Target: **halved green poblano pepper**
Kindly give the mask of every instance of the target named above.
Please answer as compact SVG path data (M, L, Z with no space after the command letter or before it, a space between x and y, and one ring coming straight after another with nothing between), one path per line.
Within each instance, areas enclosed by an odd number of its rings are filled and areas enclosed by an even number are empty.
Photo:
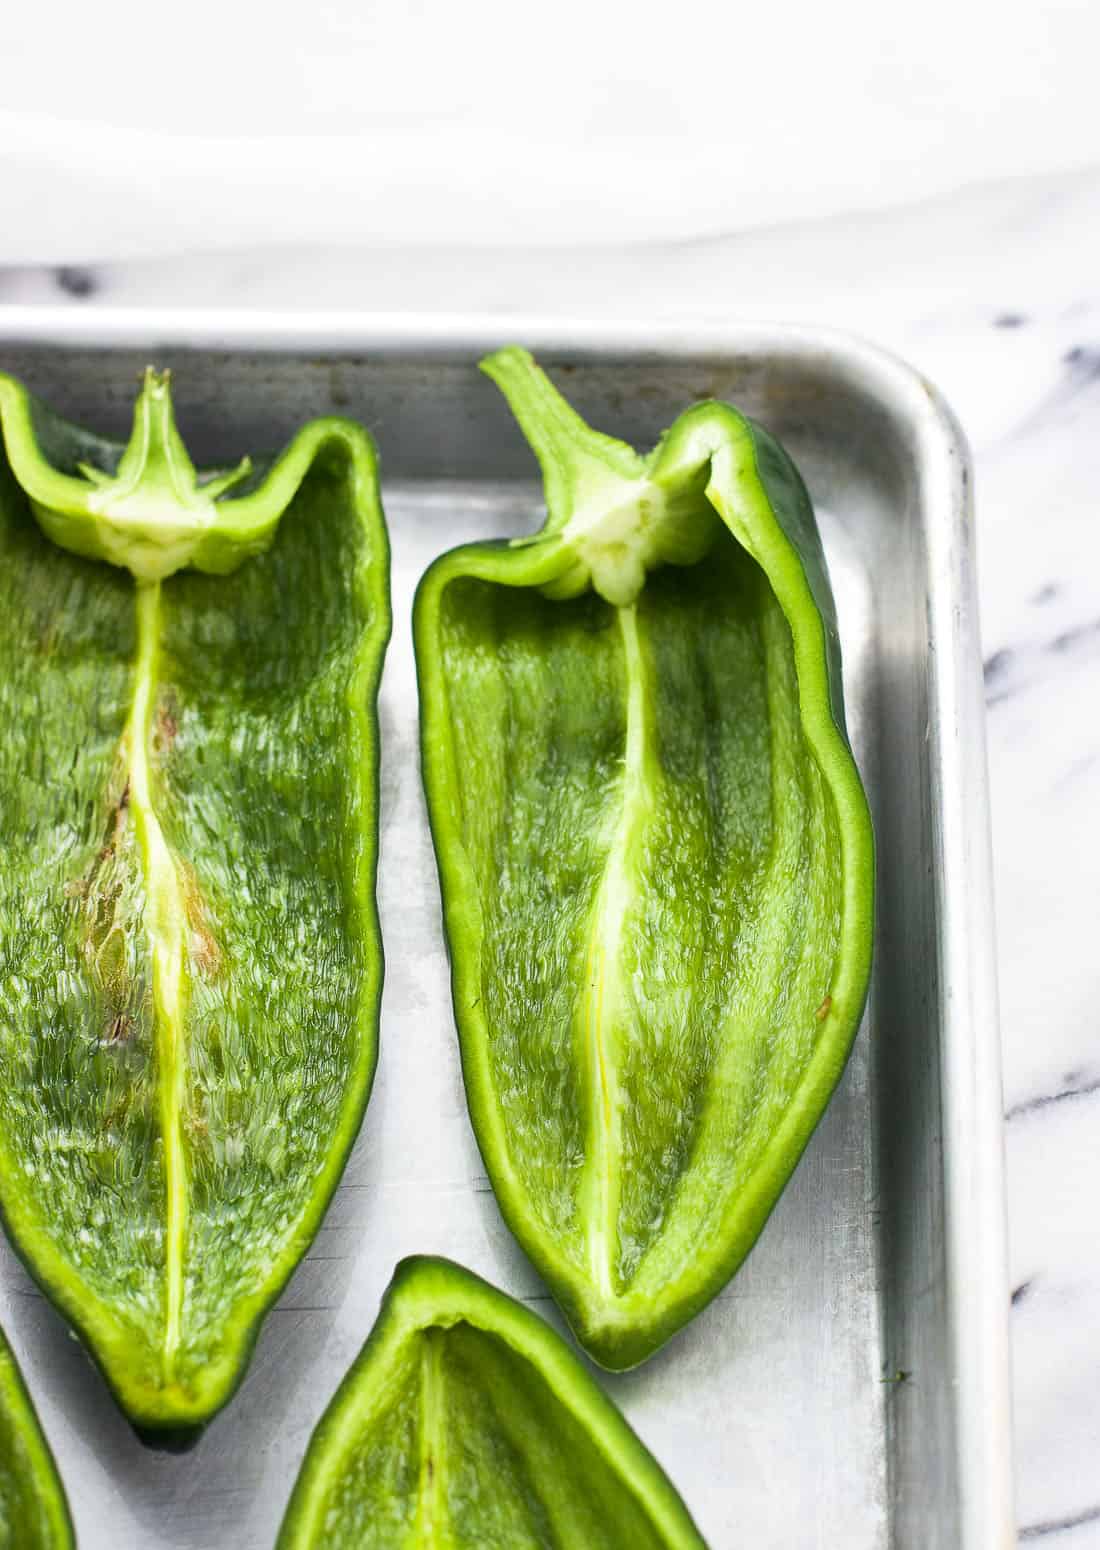
M542 464L548 517L534 538L462 547L439 558L423 577L415 607L424 779L440 873L465 1081L473 1124L502 1213L556 1296L584 1347L603 1365L620 1369L643 1360L719 1291L751 1248L838 1082L865 1004L873 935L873 840L867 804L846 738L833 601L811 503L793 463L772 436L725 403L703 402L680 417L648 457L586 426L524 352L513 347L486 360Z
M277 1550L392 1550L411 1545L451 1550L544 1550L706 1550L688 1511L660 1467L560 1336L528 1309L463 1268L443 1259L418 1257L399 1264L370 1337L314 1432L277 1541Z
M382 960L374 894L378 810L376 693L389 625L388 552L371 441L359 427L334 418L308 424L261 478L246 461L232 475L198 476L175 428L168 379L147 373L128 446L114 446L57 419L10 377L0 383L0 849L0 1213L21 1257L93 1353L121 1405L139 1428L185 1431L206 1421L229 1397L245 1369L261 1319L312 1239L361 1120L375 1065Z
M71 1550L75 1542L65 1492L49 1447L13 1355L4 1336L0 1332L0 1550Z

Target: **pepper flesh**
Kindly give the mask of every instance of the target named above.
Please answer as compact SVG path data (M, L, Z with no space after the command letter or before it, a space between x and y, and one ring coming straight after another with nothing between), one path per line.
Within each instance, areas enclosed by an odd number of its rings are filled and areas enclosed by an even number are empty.
M374 895L377 842L377 685L389 627L388 552L370 438L351 423L324 419L305 427L271 468L226 500L227 479L197 476L176 433L166 379L147 375L128 448L113 447L56 419L10 378L0 378L0 415L7 457L0 464L0 843L8 860L0 884L0 1212L26 1264L87 1344L127 1414L142 1429L185 1432L207 1421L240 1381L262 1318L314 1235L362 1117L376 1061L381 954Z
M683 414L648 458L591 430L567 406L523 350L506 349L483 364L505 392L543 466L548 518L535 538L454 549L426 572L415 603L424 779L440 873L465 1082L474 1129L504 1217L546 1279L586 1350L608 1368L642 1361L719 1291L751 1248L838 1082L866 1001L873 920L873 845L868 808L844 731L838 638L825 564L809 498L793 464L771 436L726 404L704 403Z
M479 1550L488 1545L524 1550L705 1550L704 1542L666 1475L561 1338L529 1310L469 1272L446 1260L419 1256L399 1264L371 1334L313 1435L277 1541L277 1550L405 1550L408 1546Z
M71 1550L75 1543L66 1497L52 1454L6 1338L0 1332L0 1550Z

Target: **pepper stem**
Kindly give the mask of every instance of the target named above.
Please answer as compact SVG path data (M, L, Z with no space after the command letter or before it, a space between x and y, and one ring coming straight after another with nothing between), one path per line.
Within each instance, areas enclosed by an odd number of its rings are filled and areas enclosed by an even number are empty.
M618 608L632 606L644 588L647 572L663 564L692 564L703 557L721 527L718 517L705 500L705 470L691 470L679 487L657 482L652 475L653 457L643 458L630 445L591 429L560 394L525 349L509 346L482 360L481 367L501 388L542 468L547 517L537 539L557 539L564 553L561 574L541 589L552 599L569 599L590 588Z
M24 482L41 529L58 547L128 569L139 584L156 582L189 565L224 573L270 539L222 540L228 513L215 505L218 498L250 473L252 464L246 456L235 468L204 480L197 472L177 428L172 401L170 372L148 367L135 405L130 439L113 472L86 462L78 464L80 478L59 475L43 463L34 448L27 458Z
M541 466L548 514L543 535L560 531L578 511L594 503L609 484L643 479L645 471L643 459L627 444L592 429L558 391L527 350L511 345L483 359L479 366L500 388Z
M246 456L235 469L201 484L177 427L172 400L170 369L159 372L152 365L145 369L141 391L136 401L130 438L113 477L86 463L78 465L81 473L98 487L93 505L117 517L128 509L153 517L158 508L168 512L184 509L206 511L213 500L251 472L251 460Z

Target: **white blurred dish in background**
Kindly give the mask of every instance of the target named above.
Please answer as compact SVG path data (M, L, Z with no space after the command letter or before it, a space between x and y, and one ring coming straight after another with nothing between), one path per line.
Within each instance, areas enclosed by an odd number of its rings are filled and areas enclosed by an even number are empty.
M687 239L843 210L897 204L974 180L1082 166L1100 157L1094 73L1100 35L1100 9L1078 0L930 0L898 7L851 0L816 7L792 0L750 6L683 0L678 5L562 0L549 7L439 0L324 0L310 7L199 0L184 8L115 0L104 10L73 0L47 7L15 2L0 20L5 89L0 124L0 193L5 211L0 263L87 261L276 242L558 244Z

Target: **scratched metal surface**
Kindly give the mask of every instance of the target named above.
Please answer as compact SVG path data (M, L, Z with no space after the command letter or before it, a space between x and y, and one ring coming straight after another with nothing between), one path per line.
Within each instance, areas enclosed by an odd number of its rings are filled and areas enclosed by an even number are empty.
M714 1549L990 1550L1011 1543L996 1007L992 980L984 759L965 450L949 416L916 377L864 347L787 330L668 335L456 321L449 330L358 319L282 325L127 314L97 319L98 334L73 343L72 314L8 313L0 361L69 416L116 435L124 432L137 371L149 355L175 367L180 423L195 455L212 460L278 446L310 414L338 411L364 419L380 441L393 554L394 634L383 679L380 899L387 964L379 1073L362 1133L316 1242L265 1326L243 1389L186 1456L145 1450L112 1404L96 1371L4 1244L0 1245L0 1312L60 1461L83 1550L268 1550L311 1429L366 1334L396 1260L415 1250L451 1255L561 1321L500 1219L467 1120L456 1049L436 879L419 778L410 607L415 581L438 550L466 539L530 530L539 501L527 452L493 390L469 365L481 348L514 336L568 367L567 390L599 426L645 444L696 396L729 396L788 442L818 502L839 611L852 738L875 808L880 870L877 964L871 1004L845 1078L789 1187L744 1269L696 1322L638 1372L603 1380L680 1488Z

